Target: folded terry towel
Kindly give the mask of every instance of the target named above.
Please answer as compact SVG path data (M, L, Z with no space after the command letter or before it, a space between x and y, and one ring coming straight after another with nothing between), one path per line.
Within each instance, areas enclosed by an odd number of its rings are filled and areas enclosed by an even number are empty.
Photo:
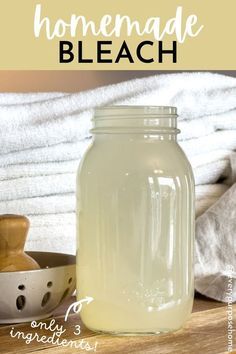
M51 227L46 226L34 227L29 231L29 241L27 245L27 250L31 251L36 250L51 252L68 253L75 253L76 248L75 237L75 224L71 225L63 224L65 225L53 226L49 226ZM42 239L42 235L47 235L47 237ZM62 239L63 241L63 247L62 244Z
M114 104L173 105L178 107L178 111L180 115L180 121L189 121L189 131L192 136L191 124L195 124L193 120L208 116L215 116L227 113L236 116L231 111L236 110L236 90L235 79L215 74L205 73L180 73L182 74L159 75L147 78L132 80L115 85L108 86L85 92L72 94L50 94L49 98L45 98L45 94L38 94L38 100L29 100L28 104L24 99L22 104L12 104L12 99L9 94L0 94L0 102L5 102L0 105L0 117L1 121L0 132L0 140L3 142L0 147L0 154L9 152L53 145L82 140L89 135L90 119L93 113L93 109L99 106ZM217 131L219 123L212 119L207 126ZM224 120L220 118L220 124Z
M49 163L47 162L62 162L67 161L76 160L80 159L84 152L87 148L90 142L87 138L82 141L76 142L69 142L55 145L51 146L47 146L39 148L15 151L11 153L3 154L0 153L0 166L8 166L22 164Z
M64 173L66 174L49 175L43 176L29 177L25 177L17 179L13 179L1 181L0 186L0 193L2 201L7 200L14 200L21 199L29 197L46 196L52 195L60 193L69 193L75 191L75 173Z
M70 160L72 161L52 162L46 163L18 164L5 166L0 168L0 181L6 180L17 179L25 177L30 177L43 176L59 174L75 173L77 169L78 165L78 160Z
M54 215L52 214L71 212L75 212L75 197L74 193L65 193L63 194L53 195L30 198L15 199L4 201L0 201L0 214L6 214L13 213L11 214L29 215L27 216L34 215L38 215L39 219L43 215L47 214Z

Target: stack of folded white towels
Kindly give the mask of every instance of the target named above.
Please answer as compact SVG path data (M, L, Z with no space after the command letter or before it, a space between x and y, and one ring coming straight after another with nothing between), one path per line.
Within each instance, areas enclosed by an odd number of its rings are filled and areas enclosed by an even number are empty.
M234 181L233 166L236 147L236 79L211 73L182 73L178 74L158 75L142 79L133 80L80 93L0 94L0 214L11 213L23 214L29 216L31 223L30 235L27 244L27 249L75 253L75 187L76 171L80 160L91 139L89 130L94 108L105 105L120 104L149 105L168 105L177 106L179 115L179 127L181 131L179 140L194 169L196 184L196 216L201 214L219 199Z

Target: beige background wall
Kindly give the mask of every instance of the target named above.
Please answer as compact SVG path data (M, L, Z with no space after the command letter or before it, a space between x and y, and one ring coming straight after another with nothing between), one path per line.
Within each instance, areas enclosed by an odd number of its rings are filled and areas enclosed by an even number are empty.
M167 71L112 71L0 71L0 92L26 92L59 91L72 92L85 90L113 83L117 83L125 80L157 74L167 73ZM221 73L236 77L236 71L221 71Z

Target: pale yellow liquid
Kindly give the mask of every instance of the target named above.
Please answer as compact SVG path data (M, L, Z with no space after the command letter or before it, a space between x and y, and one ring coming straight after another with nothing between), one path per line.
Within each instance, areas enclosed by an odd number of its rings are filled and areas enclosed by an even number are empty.
M82 320L87 327L93 330L124 334L155 333L176 330L182 326L191 313L193 297L193 236L194 232L193 197L193 182L191 168L183 153L175 141L161 141L154 137L138 135L99 136L81 164L78 180L78 230L77 291L79 299L90 296L95 300L84 307L81 313Z

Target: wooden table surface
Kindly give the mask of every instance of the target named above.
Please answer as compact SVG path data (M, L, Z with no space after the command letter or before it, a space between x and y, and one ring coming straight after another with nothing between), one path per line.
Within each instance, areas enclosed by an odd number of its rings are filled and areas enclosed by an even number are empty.
M77 314L71 314L67 322L64 322L64 315L69 304L76 300L72 298L58 309L54 316L57 325L63 325L66 330L61 339L78 341L83 339L83 343L88 342L91 347L97 343L96 352L103 354L110 354L117 353L121 354L132 353L138 354L142 353L147 354L165 354L169 353L174 354L188 354L192 353L201 354L214 354L227 353L227 306L223 304L198 295L195 299L193 312L190 319L183 329L174 333L150 336L122 337L110 336L91 332L82 325L80 319ZM95 352L76 348L72 348L40 343L34 341L27 345L22 338L19 339L10 337L10 330L14 327L14 332L18 331L26 333L33 333L36 331L30 327L30 324L16 324L18 325L4 325L0 326L0 353L14 353L19 354L24 353L53 354L82 353ZM74 333L76 323L81 325L81 333L78 337ZM43 329L37 331L41 335L50 336L52 333ZM42 321L49 324L50 319ZM236 303L233 307L235 313L236 307ZM236 350L232 352L236 353Z

